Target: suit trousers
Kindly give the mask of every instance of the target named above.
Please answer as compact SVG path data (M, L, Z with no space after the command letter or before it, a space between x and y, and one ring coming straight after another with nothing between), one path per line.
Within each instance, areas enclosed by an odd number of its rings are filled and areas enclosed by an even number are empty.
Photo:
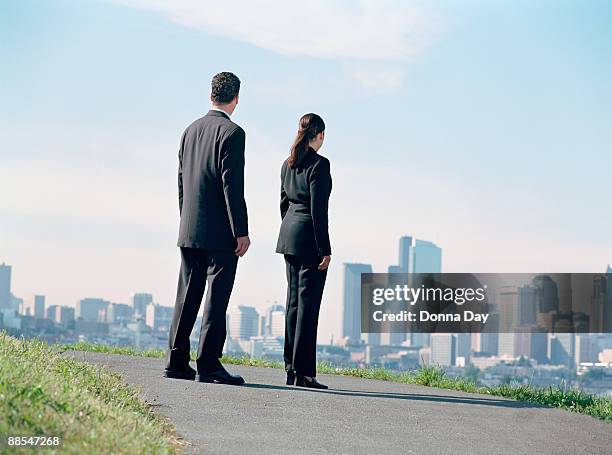
M286 371L292 370L301 375L314 377L316 373L316 350L317 332L319 312L326 278L327 270L319 271L318 266L321 261L319 257L308 257L289 255L285 255L286 267L286 273L288 284L286 310L284 357Z
M190 342L189 338L195 324L206 286L207 290L204 307L196 362L199 373L207 373L219 368L221 364L218 360L221 356L226 337L226 313L235 278L238 259L234 252L229 250L208 250L189 248L181 248L181 265L178 282L176 299L169 337L169 348L166 369L181 369L188 365L190 354Z

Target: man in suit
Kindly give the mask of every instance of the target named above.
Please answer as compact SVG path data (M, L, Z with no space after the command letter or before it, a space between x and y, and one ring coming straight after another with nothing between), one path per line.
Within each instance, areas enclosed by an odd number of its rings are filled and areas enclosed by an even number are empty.
M226 336L226 312L234 282L238 259L246 253L249 247L247 211L244 195L245 131L229 119L238 102L240 81L233 73L223 72L213 76L211 95L212 108L207 114L189 125L182 136L179 153L178 183L180 222L178 243L181 253L181 263L175 307L169 337L169 351L164 375L169 378L214 382L239 385L245 383L242 377L229 374L219 361ZM207 285L196 364L198 373L189 366L190 346L189 338Z

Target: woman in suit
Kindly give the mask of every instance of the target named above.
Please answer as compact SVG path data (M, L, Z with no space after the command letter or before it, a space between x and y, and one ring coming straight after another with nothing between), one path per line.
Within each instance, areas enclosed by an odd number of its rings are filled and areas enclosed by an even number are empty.
M318 153L324 141L325 125L321 117L312 112L301 117L298 131L289 156L282 165L281 176L281 196L280 207L282 220L276 252L284 255L288 285L287 294L284 357L288 385L324 389L328 387L316 381L316 346L319 311L328 268L331 258L331 250L328 229L328 202L332 186L329 160Z

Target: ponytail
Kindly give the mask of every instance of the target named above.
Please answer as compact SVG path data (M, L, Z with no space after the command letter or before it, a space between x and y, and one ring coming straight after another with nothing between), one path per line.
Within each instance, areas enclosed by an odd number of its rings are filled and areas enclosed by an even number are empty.
M322 118L316 114L312 113L304 114L300 119L298 132L290 150L290 155L288 159L288 164L292 168L299 164L300 161L308 150L310 141L326 129Z

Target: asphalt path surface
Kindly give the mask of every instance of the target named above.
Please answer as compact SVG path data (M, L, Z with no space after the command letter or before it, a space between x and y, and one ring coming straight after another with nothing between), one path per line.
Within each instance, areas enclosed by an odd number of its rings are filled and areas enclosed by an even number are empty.
M122 375L127 383L139 387L144 398L154 409L172 420L179 434L186 442L186 454L211 454L481 454L612 454L612 424L584 415L501 398L419 386L333 375L319 375L318 380L331 388L324 391L285 386L283 370L228 365L228 371L242 375L248 382L243 386L197 383L193 381L173 380L162 377L164 362L160 359L81 352L66 353L77 359L105 367Z

